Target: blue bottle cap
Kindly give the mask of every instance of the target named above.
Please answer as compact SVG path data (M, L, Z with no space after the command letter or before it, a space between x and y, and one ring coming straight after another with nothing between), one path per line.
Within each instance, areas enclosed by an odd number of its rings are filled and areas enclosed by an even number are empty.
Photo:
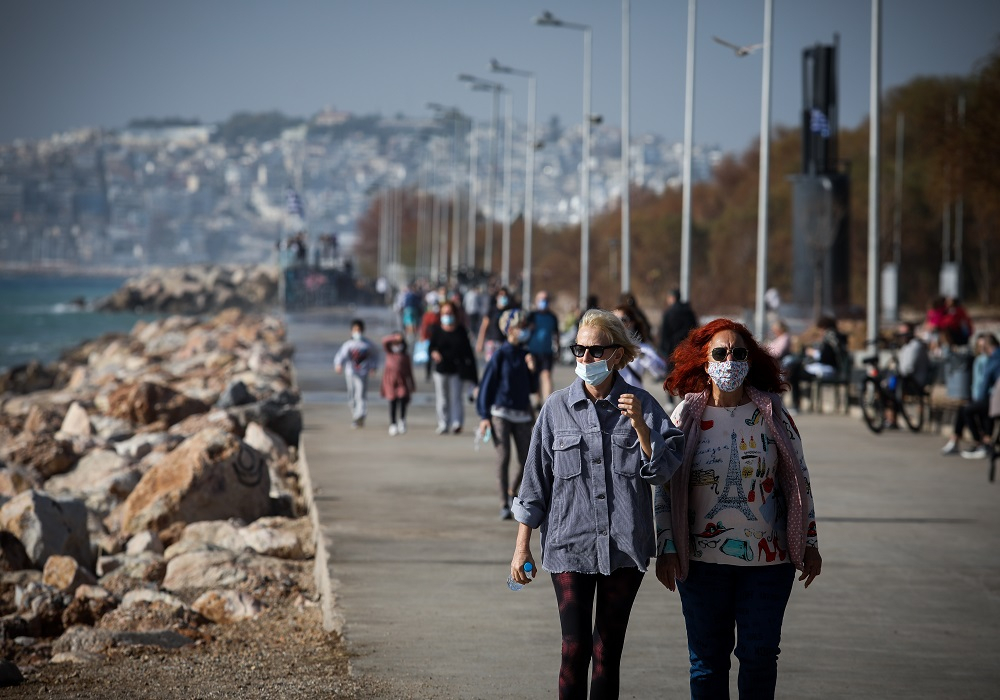
M529 562L525 562L523 567L525 572L530 572L533 568L532 564Z

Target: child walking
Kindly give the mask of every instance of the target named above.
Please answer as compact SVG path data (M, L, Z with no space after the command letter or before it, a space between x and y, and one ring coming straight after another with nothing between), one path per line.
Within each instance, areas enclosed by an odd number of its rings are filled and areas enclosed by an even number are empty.
M367 389L368 375L377 367L377 358L375 346L364 335L365 324L362 319L356 318L351 321L351 338L340 347L334 359L334 369L339 374L344 373L347 381L348 398L352 414L352 428L363 427L367 411Z
M407 350L407 344L403 333L395 332L383 338L382 343L385 356L380 392L382 397L388 400L390 421L388 432L390 436L403 435L406 431L406 415L408 404L415 387L411 360Z

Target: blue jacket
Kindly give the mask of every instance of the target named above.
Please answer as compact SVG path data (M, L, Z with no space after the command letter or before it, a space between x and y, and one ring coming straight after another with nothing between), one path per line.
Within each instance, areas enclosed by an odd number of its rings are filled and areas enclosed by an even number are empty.
M500 407L526 411L531 411L530 394L537 390L537 380L526 364L527 350L505 341L492 357L484 370L477 398L477 411L482 419L488 419L491 415L491 408L495 405Z
M996 348L989 356L986 362L983 374L983 382L980 390L981 394L972 397L974 401L988 401L995 384L1000 377L1000 348Z

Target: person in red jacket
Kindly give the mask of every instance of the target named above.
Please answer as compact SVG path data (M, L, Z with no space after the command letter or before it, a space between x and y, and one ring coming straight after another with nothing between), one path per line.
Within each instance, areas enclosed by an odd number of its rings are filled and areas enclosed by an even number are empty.
M382 397L388 399L390 422L388 432L390 436L403 435L406 431L406 416L407 408L415 386L411 360L407 351L407 344L403 333L395 332L384 337L382 343L385 356L380 392Z

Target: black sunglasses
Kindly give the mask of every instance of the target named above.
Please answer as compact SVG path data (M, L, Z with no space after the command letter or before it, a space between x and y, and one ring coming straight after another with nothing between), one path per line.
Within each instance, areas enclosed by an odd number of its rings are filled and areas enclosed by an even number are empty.
M621 347L619 344L605 345L598 345L586 346L577 344L573 344L568 347L575 357L579 358L583 358L587 351L589 350L592 357L598 359L602 358L607 349L613 349Z
M736 347L731 349L723 347L716 347L711 350L711 356L714 361L719 362L725 361L727 356L731 353L735 361L745 361L748 357L748 349L741 347Z

